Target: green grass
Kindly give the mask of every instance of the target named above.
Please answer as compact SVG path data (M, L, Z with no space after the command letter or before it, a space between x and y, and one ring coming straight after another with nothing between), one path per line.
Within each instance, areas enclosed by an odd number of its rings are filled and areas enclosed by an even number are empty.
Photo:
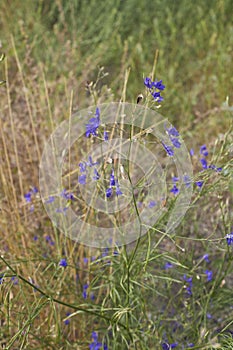
M2 52L7 56L0 63L0 81L6 81L0 88L0 234L1 246L0 272L3 276L0 286L0 348L5 349L89 349L92 331L98 332L100 342L105 342L109 349L162 349L161 342L178 343L176 349L188 349L188 343L194 343L193 349L232 349L233 315L233 277L232 273L233 257L232 246L227 246L225 236L232 232L233 163L232 102L233 71L232 54L233 41L232 0L185 1L144 1L76 1L3 1L0 5L2 15L0 57ZM159 112L177 127L187 147L196 150L192 161L195 181L204 180L202 189L195 187L190 207L181 223L169 237L161 229L175 202L169 197L166 204L164 218L139 241L119 249L116 256L112 250L103 251L77 244L58 231L47 216L39 194L33 196L34 211L30 211L31 204L26 203L24 196L33 186L39 186L39 165L45 141L60 123L78 110L101 103L123 100L135 103L139 92L146 96L143 79L155 68L155 77L162 79L167 88L163 91L164 101ZM224 168L220 174L210 169L200 173L199 146L205 143L209 151L208 162ZM183 279L184 275L192 279L192 295L187 295L188 282ZM205 270L213 270L213 280L207 283ZM85 283L89 284L87 300L82 297ZM58 266L62 257L67 257L68 267ZM93 82L91 91L86 90L86 81ZM209 255L209 263L202 259L204 253ZM173 263L171 268L163 269L166 262Z

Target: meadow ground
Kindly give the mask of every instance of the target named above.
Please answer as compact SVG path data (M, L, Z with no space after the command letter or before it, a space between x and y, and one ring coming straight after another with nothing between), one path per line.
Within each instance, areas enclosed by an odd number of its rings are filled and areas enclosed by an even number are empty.
M2 349L146 349L233 349L233 228L232 224L233 170L232 96L233 76L233 39L232 0L178 1L97 0L13 1L2 0L0 4L1 19L0 26L0 200L0 345ZM51 221L42 202L39 183L39 166L46 141L55 129L65 120L69 123L70 116L88 107L119 101L135 104L140 93L144 96L138 107L146 105L157 111L176 128L167 130L175 152L179 152L179 139L175 133L178 129L191 162L193 174L186 187L193 189L190 205L180 224L168 235L164 229L177 204L181 189L175 168L168 169L166 176L167 186L167 198L162 198L163 216L148 228L148 232L137 241L125 246L101 249L80 244L62 234ZM68 154L63 173L69 175L71 162L78 168L78 160L86 150L85 141L95 144L104 134L104 129L97 123L94 128L98 133L98 139L93 135L93 124L89 125L90 135ZM79 211L79 215L86 215L85 207L78 207L76 186L85 180L77 176L63 184L70 190L62 194L67 206ZM164 99L159 110L144 81L147 76L162 80L166 89L160 91ZM165 162L173 157L152 135L139 138L153 151L159 152L163 171L166 166ZM109 220L117 226L120 216L103 218L94 210L87 220L109 228ZM118 188L111 172L110 181L115 192ZM85 174L87 163L79 168L79 176ZM148 207L156 212L155 204L152 200ZM130 131L126 127L125 134L132 141ZM120 128L116 131L117 138L123 136ZM122 214L124 221L130 213L126 211ZM83 241L88 233L82 231ZM133 128L140 133L144 128Z

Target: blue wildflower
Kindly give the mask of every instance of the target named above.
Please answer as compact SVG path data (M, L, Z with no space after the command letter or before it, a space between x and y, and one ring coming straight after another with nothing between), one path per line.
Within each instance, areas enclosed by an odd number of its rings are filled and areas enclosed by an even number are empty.
M32 193L34 193L34 194L38 193L38 191L37 187L34 186L32 189Z
M89 286L88 284L84 284L83 289L83 293L82 294L84 299L87 299L88 293L87 295L87 290Z
M172 143L174 146L174 147L179 148L181 147L181 142L177 139L179 138L174 138L170 137L170 139Z
M157 91L151 93L151 94L154 98L156 100L160 98L161 96L160 97L160 92L155 92Z
M169 135L170 136L178 137L179 136L179 132L178 131L175 127L171 126L170 128L166 128L167 132Z
M14 277L11 277L11 281L12 281L14 285L18 285L19 283L19 281L17 277L16 276L12 276Z
M162 84L162 80L158 81L156 81L152 83L152 86L161 91L165 89L165 85Z
M64 258L62 258L59 263L59 266L66 267L68 266L67 260Z
M108 132L104 130L104 141L108 141L109 137L108 136Z
M70 324L70 319L68 319L64 321L65 326L66 325ZM67 318L71 313L69 312L67 312L66 314Z
M222 168L220 167L217 168L215 165L209 165L208 168L211 169L218 171L216 172L221 172L222 170Z
M96 109L95 115L96 116L90 119L88 124L86 124L86 137L88 137L92 134L93 136L97 136L97 134L96 132L100 124L100 111L98 107Z
M209 256L208 254L204 254L203 257L204 260L208 263L210 263Z
M153 96L156 102L158 102L158 103L163 101L164 99L160 94L160 92L153 92L151 95Z
M118 196L123 194L121 190L117 179L115 179L114 171L112 168L110 178L109 188L107 188L106 193L107 198L111 197L112 193L113 195L113 191L112 187L115 187L117 197Z
M54 196L49 196L48 201L47 199L46 204L48 204L54 202L55 198Z
M119 185L117 181L116 188L116 195L118 196L123 194L119 186Z
M204 182L202 181L197 181L196 184L200 189L202 187Z
M93 340L91 344L89 345L89 349L92 350L97 350L101 349L108 350L108 348L106 344L103 345L102 343L98 342L98 334L96 332L92 332L92 340Z
M174 147L179 148L181 147L181 141L180 143L178 136L179 138L179 133L177 129L176 128L172 126L168 128L166 127L166 123L165 126L164 126L167 133Z
M167 153L168 156L173 156L174 154L173 148L172 147L167 145L163 142L162 143L162 144L164 148Z
M202 165L203 170L204 169L207 169L207 162L205 158L201 158L200 161Z
M103 249L105 250L102 252L102 257L105 257L109 255L109 248L107 247Z
M156 204L156 201L150 201L148 206L149 208L153 208Z
M163 350L167 350L174 349L176 346L177 348L178 343L177 342L175 343L170 344L168 343L162 343L161 345Z
M166 262L164 266L164 269L167 270L171 268L173 268L173 264L169 262Z
M86 184L86 174L81 174L83 175L78 176L78 180L79 184L84 185Z
M190 155L193 156L194 156L194 150L192 149L190 149Z
M179 181L179 177L177 177L173 176L172 179L173 184L174 183Z
M225 238L226 238L227 244L227 245L231 245L232 244L233 246L233 232L229 233L231 234L227 234Z
M191 283L192 283L192 277L188 277L185 275L187 274L183 275L183 278L186 282Z
M106 192L106 196L107 198L111 197L113 191L111 187L107 188Z
M94 168L94 173L93 180L99 180L100 176L96 168Z
M48 243L52 246L56 245L55 244L55 243L49 235L46 235L45 238L47 243Z
M213 276L213 272L210 270L205 270L205 273L207 277L207 282L213 281L212 280Z
M208 154L207 148L206 145L202 145L200 148L200 154L206 157Z
M186 291L189 296L193 295L192 294L192 277L190 277L188 278L185 274L183 277L184 281L188 283L188 286L186 286Z
M144 80L144 85L149 89L151 94L155 100L155 101L159 103L159 102L163 101L163 97L161 96L160 91L164 90L165 89L165 85L162 84L162 80L158 81L152 82L150 78L146 77Z
M98 164L98 162L93 162L92 157L90 156L88 156L88 160L87 165L90 167L92 167Z
M175 184L174 184L171 190L169 191L175 195L177 195L179 192L179 190Z
M86 170L86 163L84 162L80 162L79 164L80 170L81 172L85 172Z
M25 198L27 203L30 203L31 201L31 192L29 192L25 194L24 197Z
M153 86L153 84L150 78L148 77L147 76L144 80L144 85L149 89L151 89Z
M110 186L115 186L115 179L114 175L114 171L113 168L110 176Z
M61 196L66 199L69 200L73 200L74 199L74 195L71 193L70 193L65 189L63 189L62 193L61 191Z
M27 203L30 203L32 199L32 196L38 193L38 191L37 187L34 186L29 192L24 195L24 197Z

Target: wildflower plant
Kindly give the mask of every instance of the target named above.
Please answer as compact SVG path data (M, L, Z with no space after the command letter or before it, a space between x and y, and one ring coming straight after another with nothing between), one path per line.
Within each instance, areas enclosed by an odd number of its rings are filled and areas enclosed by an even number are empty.
M199 322L204 319L205 326L213 321L211 305L203 299L199 300L197 290L202 282L206 294L212 288L218 276L210 258L211 254L203 252L203 258L198 262L194 252L187 257L186 237L182 236L183 243L174 233L191 204L191 200L195 204L210 180L210 174L221 176L222 167L210 162L210 152L206 144L200 146L199 152L187 148L177 127L157 113L157 108L163 103L165 86L162 81L145 78L144 85L148 93L145 104L114 103L100 104L77 113L55 131L44 150L40 170L41 194L48 214L57 227L76 243L82 243L96 249L105 249L102 253L94 257L86 255L78 266L78 272L76 282L82 305L87 305L97 328L93 333L89 348L108 348L108 343L114 348L127 348L136 341L149 347L154 346L153 338L158 340L158 348L186 348L203 342L190 331L184 330L182 325L189 322L187 312ZM71 267L63 257L58 264L66 273ZM172 257L163 249L164 245L172 246L174 250ZM73 159L69 149L77 140L78 144ZM170 302L163 296L163 290L170 289ZM154 267L162 258L161 269L154 274ZM180 317L177 313L177 306L173 294L179 298ZM153 311L145 300L156 300ZM231 246L231 237L228 233L226 237L227 246ZM164 334L164 329L173 328L172 334ZM136 241L132 249L127 250L126 245ZM197 160L197 172L193 174L194 161ZM162 285L155 287L158 279L165 281ZM100 342L98 336L99 332L107 342ZM170 325L166 318L175 320ZM58 208L63 209L59 213L63 215L58 216ZM78 312L85 312L85 308L81 308ZM164 253L157 255L161 248ZM63 163L63 172L59 170ZM211 334L207 340L211 342ZM204 303L204 308L198 308ZM117 329L121 329L120 336Z
M166 194L166 181L167 173L175 166L180 179L192 178L192 166L189 155L177 129L155 111L140 105L135 105L127 103L112 103L99 105L92 110L85 110L73 116L68 123L63 123L60 130L56 130L48 144L45 148L41 163L40 173L41 191L45 203L56 193L60 193L60 171L56 171L59 177L55 178L51 175L64 162L67 146L74 143L77 138L85 141L87 151L84 157L78 161L78 167L70 171L71 164L67 164L67 177L75 190L71 189L72 194L69 198L63 193L64 200L71 199L70 206L58 204L61 200L61 196L51 204L45 206L48 213L60 229L78 241L89 245L102 247L109 245L108 241L114 233L114 240L120 245L129 243L145 234L148 230L163 214L163 205ZM168 231L176 227L188 208L192 193L192 186L181 185L179 189L175 184L170 191L176 198L175 204L165 225ZM153 82L148 78L144 83L154 98L154 90L164 91L165 87L161 81ZM155 155L159 148L164 150L163 157L166 165L166 171L163 170ZM58 222L57 218L58 208L63 207L64 216ZM88 213L84 221L77 214L80 210ZM98 210L106 213L105 220L101 219ZM90 218L88 206L92 207L94 211ZM114 219L108 213L119 212ZM148 140L152 135L154 139L153 144ZM58 134L65 137L57 141ZM162 102L161 98L155 98L156 102ZM104 222L104 228L96 222ZM107 131L109 136L107 140L104 136ZM113 225L113 221L120 223L117 226ZM187 204L180 206L180 201ZM67 135L68 127L71 135ZM82 139L82 130L85 135ZM140 208L136 205L140 202ZM92 225L94 219L96 224Z

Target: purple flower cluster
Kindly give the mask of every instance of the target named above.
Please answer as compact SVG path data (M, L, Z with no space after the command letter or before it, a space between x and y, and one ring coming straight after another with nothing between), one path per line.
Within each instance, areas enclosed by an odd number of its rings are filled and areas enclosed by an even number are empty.
M209 165L209 167L207 161L205 157L207 157L209 153L208 152L206 145L205 144L201 146L200 147L200 154L202 157L201 159L200 157L200 162L202 166L203 170L210 169L217 170L215 171L219 172L223 169L221 167L217 167L214 165Z
M161 95L161 90L162 92L165 88L165 85L162 84L162 80L158 81L154 81L154 82L148 77L147 76L144 80L144 84L149 90L154 99L157 103L161 103L159 102L163 101L163 97Z
M172 126L168 128L165 126L166 133L167 133L171 142L173 146L170 146L162 142L162 144L164 148L167 153L168 156L173 156L174 154L174 148L172 147L179 148L181 147L181 143L179 139L179 133L176 128Z
M100 163L96 162L93 162L92 158L90 155L87 162L80 162L79 164L81 175L79 175L78 180L79 184L84 185L86 184L87 176L88 167L91 168ZM94 171L93 180L97 180L101 177L100 176L96 168L94 168Z
M204 254L203 259L204 260L208 263L210 263L209 256L208 254Z
M98 350L102 349L104 350L108 350L108 348L106 344L101 344L103 343L98 342L98 334L96 332L92 332L92 342L89 346L89 349L92 350Z
M116 195L118 196L124 194L121 191L119 184L117 179L115 179L114 170L112 169L110 177L109 186L106 191L106 197L108 198L112 196L113 192L113 188L117 189L116 190Z
M171 268L173 268L174 265L170 262L166 262L164 265L164 269L167 270Z
M33 187L29 192L24 195L24 197L27 203L30 203L32 199L33 196L38 193L38 191L37 187Z
M89 284L87 283L83 285L83 290L82 295L84 299L87 299L88 295L88 292ZM96 299L95 298L93 293L90 293L90 299L92 300Z
M179 189L177 187L175 183L170 191L172 193L175 195L177 195L179 193Z
M47 199L46 204L48 204L54 202L55 198L54 196L49 196L48 201Z
M212 271L207 269L206 271L205 269L205 273L207 278L207 282L213 281L212 280L213 276L213 272Z
M59 266L64 267L64 268L68 266L68 264L66 258L62 258L59 263Z
M74 197L73 193L69 193L66 189L63 189L60 195L61 195L61 197L65 198L67 200L73 200L74 198Z
M70 319L66 319L64 322L65 325L69 325L70 323ZM72 314L69 312L67 312L66 314L66 318L67 317Z
M175 343L170 344L166 342L165 344L165 342L161 344L162 348L162 350L170 350L176 348L178 344L177 342Z
M179 148L180 148L181 144L181 143L179 139L179 135L180 136L178 131L175 127L171 126L172 127L168 128L165 127L167 133L174 147Z
M225 238L226 238L227 244L227 245L231 246L229 245L233 245L233 232L229 233L231 234L227 234Z
M108 141L109 137L108 138L108 133L105 129L104 131L104 136L103 134L104 138L104 141Z
M48 245L54 246L55 244L55 243L52 239L50 235L46 235L45 238L46 242L50 244ZM39 238L37 236L37 239L35 239L35 238L34 236L34 240L36 240Z
M221 167L217 167L214 165L213 164L209 165L208 164L206 157L207 157L209 153L205 144L201 146L199 152L201 156L201 158L199 160L202 166L202 169L205 170L210 169L214 170L218 172L221 172L222 168ZM201 181L197 181L196 184L197 187L202 188L204 182L200 180ZM194 152L192 149L192 154L190 150L190 153L193 157L194 153Z
M93 136L97 136L97 130L100 125L100 111L98 107L96 108L95 117L91 118L86 126L86 137L88 137L92 134Z
M176 182L180 181L179 180L179 177L173 176L172 178L173 186L170 191L172 193L175 195L177 195L180 191L176 184ZM192 182L189 176L188 175L184 175L183 178L184 184L185 182L186 187L190 187L192 183Z
M149 202L148 207L150 208L154 208L152 207L156 206L156 201L153 200Z
M202 181L197 181L196 184L200 189L202 187L204 182Z
M189 278L185 275L184 274L183 278L185 282L187 282L188 285L186 287L186 291L189 296L193 295L192 294L192 277L189 277Z
M174 152L173 147L170 146L165 144L163 141L162 144L168 156L173 156L174 154Z

